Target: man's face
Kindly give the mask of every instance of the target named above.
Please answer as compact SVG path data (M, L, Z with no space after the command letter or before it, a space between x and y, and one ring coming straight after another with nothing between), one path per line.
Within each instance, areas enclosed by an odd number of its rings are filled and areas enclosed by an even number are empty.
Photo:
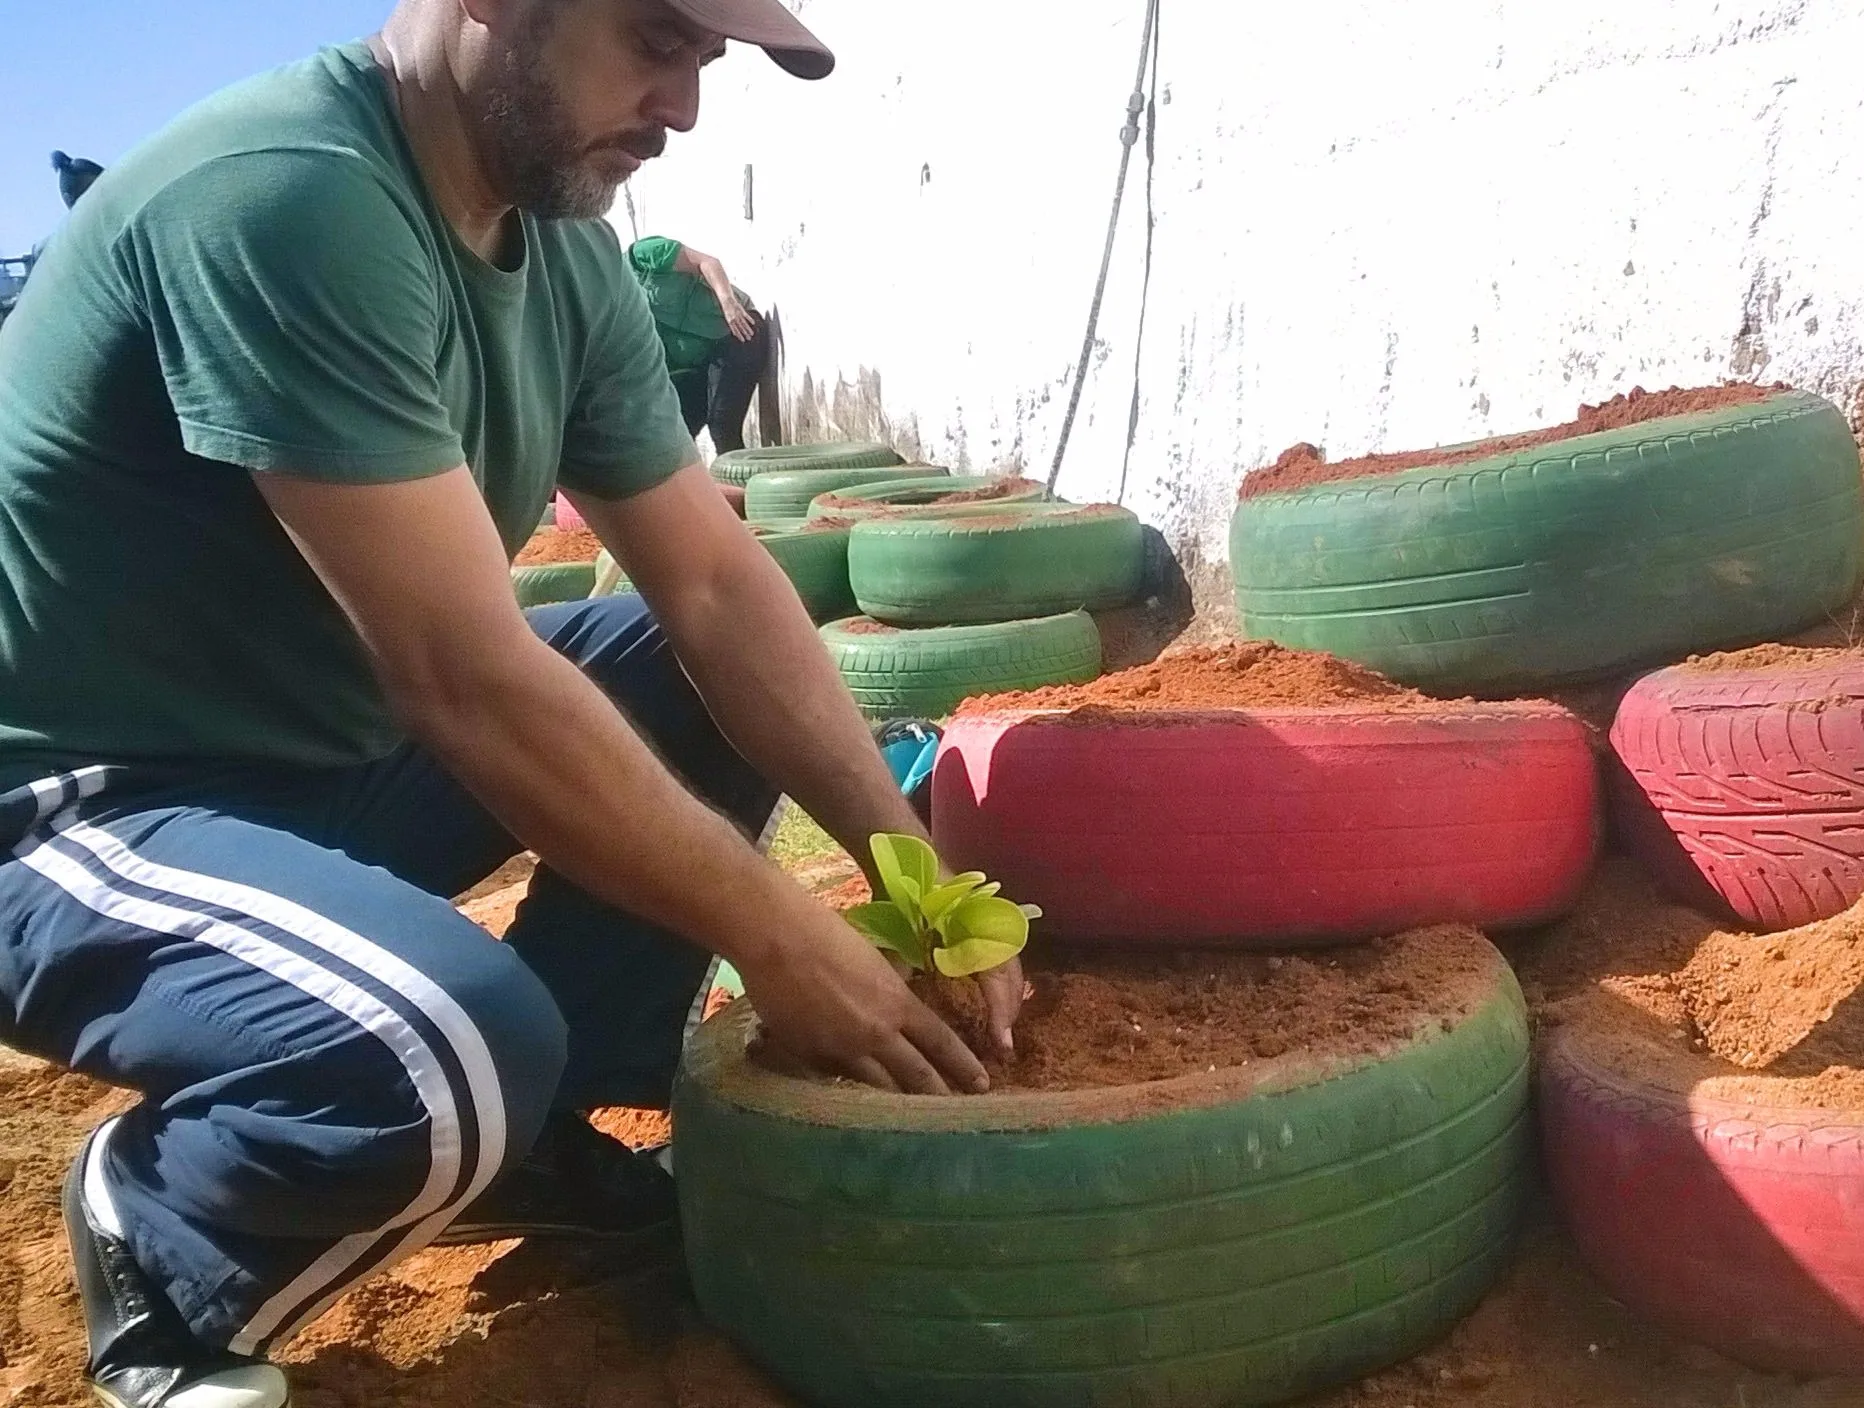
M506 29L492 32L485 81L475 93L483 159L501 197L541 218L593 218L610 210L618 188L640 165L663 151L668 130L689 131L697 120L699 69L723 52L724 40L696 27L656 0L515 0Z

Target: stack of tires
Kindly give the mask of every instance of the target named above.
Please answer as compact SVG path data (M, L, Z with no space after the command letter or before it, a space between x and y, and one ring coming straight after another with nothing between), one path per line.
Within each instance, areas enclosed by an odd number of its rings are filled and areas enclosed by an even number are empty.
M1842 609L1864 577L1864 472L1841 416L1819 398L1788 393L1556 443L1246 499L1233 525L1239 618L1250 633L1360 661L1440 696L1504 696L1431 705L1152 712L965 709L945 731L934 779L933 833L942 857L1044 907L1046 937L1159 947L1339 941L1451 921L1495 931L1546 923L1570 907L1586 881L1605 826L1678 896L1763 932L1832 917L1864 896L1864 651L1768 653L1680 665L1692 653L1779 637ZM1306 1393L1414 1353L1469 1311L1502 1264L1531 1179L1529 1026L1522 994L1499 952L1470 934L1469 992L1374 1057L1090 1091L935 1101L788 1081L745 1063L746 1013L701 1031L676 1094L687 1246L700 1303L760 1362L813 1403L1248 1406ZM1537 1087L1550 1184L1580 1249L1612 1293L1657 1323L1763 1368L1864 1375L1864 1110L1798 1109L1661 1088L1569 1024L1542 1034ZM870 637L925 631L913 554L988 520L861 517L862 504L826 504L850 515L850 587ZM1663 664L1628 684L1606 747L1568 710L1519 695ZM932 574L958 600L991 575L970 561Z
M804 1400L825 1405L1244 1405L1274 1402L1352 1378L1421 1350L1473 1307L1505 1262L1528 1194L1531 1160L1527 1011L1509 965L1478 932L1460 931L1462 987L1409 1034L1370 1056L1331 1060L1298 1052L1265 1065L1111 1089L929 1100L788 1081L745 1063L743 1018L701 1030L676 1095L686 1239L696 1289L705 1311ZM1044 940L1243 946L1364 937L1453 920L1505 927L1545 919L1569 903L1593 858L1598 782L1585 728L1549 704L1485 705L1406 714L1354 707L1144 714L979 709L974 703L947 726L934 776L933 837L949 865L984 868L1012 894L1044 905Z
M870 718L943 716L971 695L1090 680L1100 673L1102 649L1092 612L1126 604L1142 591L1145 557L1141 523L1130 511L1111 505L1076 505L1052 500L1040 484L1008 476L952 476L943 473L864 483L822 493L809 506L809 522L834 524L846 537L849 593L859 613L824 624L820 632L858 704Z
M1525 693L1580 680L1623 681L1606 757L1613 838L1678 900L1762 934L1834 918L1864 897L1864 657L1855 650L1766 649L1695 663L1684 657L1781 639L1849 616L1864 573L1864 501L1858 448L1839 409L1809 393L1777 392L1734 405L1472 458L1458 446L1439 463L1246 497L1237 507L1230 542L1243 633L1341 655L1433 692ZM1542 1040L1539 1086L1551 1184L1585 1259L1615 1296L1659 1324L1761 1368L1864 1375L1864 1111L1769 1104L1763 1077L1740 1102L1665 1087L1619 1054L1611 1033L1563 1023Z

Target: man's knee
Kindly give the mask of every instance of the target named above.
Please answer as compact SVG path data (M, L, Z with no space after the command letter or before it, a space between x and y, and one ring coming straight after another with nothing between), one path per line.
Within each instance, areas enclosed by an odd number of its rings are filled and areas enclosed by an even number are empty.
M505 1130L503 1160L507 1164L527 1154L554 1102L567 1058L568 1033L564 1016L542 980L505 944L483 946L472 963L449 975L444 985L472 1030L452 1042L473 1099L482 1102L489 1098L484 1087L494 1082L502 1106Z

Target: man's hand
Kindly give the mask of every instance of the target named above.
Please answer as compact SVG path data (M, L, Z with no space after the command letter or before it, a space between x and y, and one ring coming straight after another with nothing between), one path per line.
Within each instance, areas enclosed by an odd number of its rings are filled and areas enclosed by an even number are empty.
M986 1091L990 1082L982 1064L948 1026L912 994L884 956L835 913L822 908L818 931L791 934L740 967L747 991L772 1044L785 1056L809 1068L849 1077L880 1088L919 1094Z
M998 967L977 975L977 981L985 998L990 1034L1002 1059L1011 1060L1015 1055L1013 1028L1021 1009L1026 989L1026 981L1019 958L1013 958Z

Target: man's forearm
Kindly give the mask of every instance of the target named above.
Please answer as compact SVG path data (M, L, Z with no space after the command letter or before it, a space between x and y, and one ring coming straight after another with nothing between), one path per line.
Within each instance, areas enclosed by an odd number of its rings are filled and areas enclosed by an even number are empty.
M864 865L870 864L868 836L880 830L924 835L923 827L895 783L855 705L788 580L774 560L760 550L662 617L662 624L724 733L760 772L790 796Z
M717 259L710 256L702 256L699 261L700 276L710 289L722 309L736 303L736 296L723 266Z
M412 730L518 839L582 889L740 963L755 961L773 936L784 932L784 913L813 905L805 893L753 849L728 821L710 810L670 774L595 685L540 641L474 676L437 689L427 681L398 701Z

